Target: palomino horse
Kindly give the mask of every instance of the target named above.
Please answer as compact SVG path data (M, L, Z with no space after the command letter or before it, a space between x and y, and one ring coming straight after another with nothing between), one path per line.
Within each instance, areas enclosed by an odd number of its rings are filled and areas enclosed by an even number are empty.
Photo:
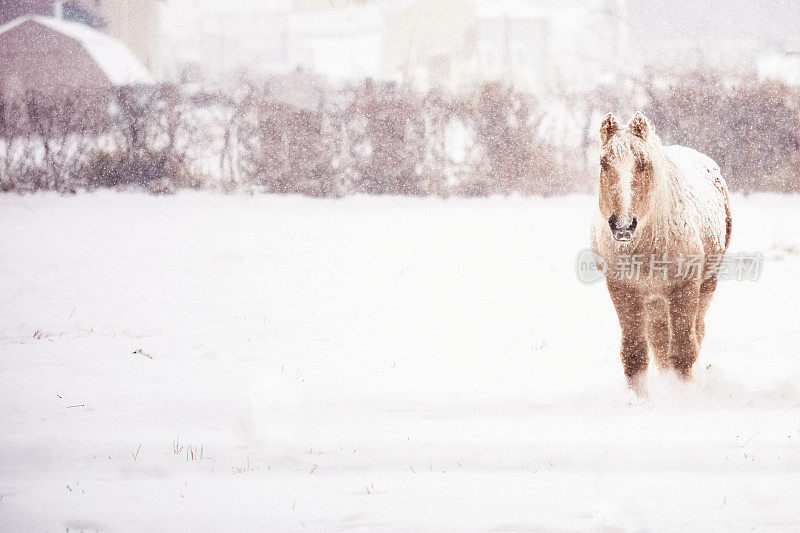
M717 164L710 158L692 149L679 146L663 146L648 120L637 112L626 127L621 127L613 115L609 114L602 123L600 132L601 148L599 191L599 207L592 224L592 249L605 259L607 286L618 316L622 332L621 358L629 385L637 394L646 393L644 378L649 360L648 349L652 352L657 365L663 369L672 369L682 378L690 380L704 334L704 319L716 287L722 258L730 241L731 221L728 191Z

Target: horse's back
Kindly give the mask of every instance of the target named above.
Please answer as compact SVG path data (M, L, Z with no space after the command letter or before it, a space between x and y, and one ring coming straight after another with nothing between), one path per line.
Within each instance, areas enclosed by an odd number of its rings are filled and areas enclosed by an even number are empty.
M727 185L716 162L706 155L691 148L678 145L664 147L664 151L667 157L675 166L683 177L681 183L685 186L685 190L681 191L687 198L687 207L692 206L692 211L696 211L697 221L707 232L706 237L711 240L712 247L720 247L723 252L727 247L730 239L731 223L729 197Z
M727 189L724 179L722 178L720 169L716 162L708 156L694 149L678 145L664 146L664 152L667 156L669 160L677 166L688 180L705 182L714 186L715 189L722 190Z

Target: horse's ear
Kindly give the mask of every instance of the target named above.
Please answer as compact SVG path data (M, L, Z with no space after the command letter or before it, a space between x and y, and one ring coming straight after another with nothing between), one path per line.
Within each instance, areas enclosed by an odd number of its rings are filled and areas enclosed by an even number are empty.
M630 132L644 140L647 140L648 136L653 132L653 127L645 116L641 113L637 111L629 122L628 127Z
M601 145L606 145L611 138L620 128L618 123L616 119L612 113L609 113L601 123L600 131L600 135Z

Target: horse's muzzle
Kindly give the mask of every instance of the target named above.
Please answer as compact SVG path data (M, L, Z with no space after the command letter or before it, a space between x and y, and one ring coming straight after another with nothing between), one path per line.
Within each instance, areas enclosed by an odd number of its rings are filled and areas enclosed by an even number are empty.
M633 237L633 233L637 225L637 221L636 217L631 217L619 218L615 215L611 215L608 221L612 234L615 240L623 242L631 241Z

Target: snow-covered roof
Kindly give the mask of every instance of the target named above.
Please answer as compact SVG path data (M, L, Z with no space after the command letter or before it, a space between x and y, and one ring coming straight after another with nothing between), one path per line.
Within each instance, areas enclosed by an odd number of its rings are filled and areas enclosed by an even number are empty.
M78 41L97 64L112 84L118 86L133 84L153 84L154 80L148 71L123 43L107 35L82 24L60 20L52 17L36 16L24 16L13 20L0 27L0 35L5 33L29 21L39 24L73 39Z

